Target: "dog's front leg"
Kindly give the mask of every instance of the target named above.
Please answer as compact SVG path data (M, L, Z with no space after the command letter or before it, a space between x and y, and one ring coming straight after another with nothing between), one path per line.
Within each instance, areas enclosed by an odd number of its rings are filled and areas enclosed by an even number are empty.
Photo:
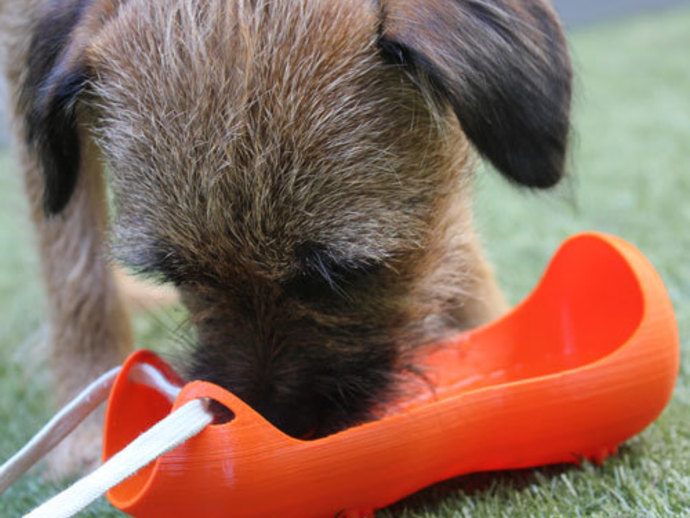
M54 396L56 405L63 405L98 375L120 362L131 347L131 332L129 322L119 298L111 268L106 257L104 239L107 223L107 212L103 175L95 147L82 137L84 144L77 184L73 197L61 213L51 216L44 214L43 202L44 180L33 154L25 149L21 153L31 212L38 232L38 241L43 275L47 291L47 310L50 327L51 360L55 385ZM53 476L60 476L80 472L100 459L100 419L94 418L82 426L53 455L49 462Z
M468 256L467 262L469 269L468 296L459 309L461 315L460 320L466 323L467 327L475 327L486 323L498 318L508 311L509 306L496 280L493 268L484 256L484 253L477 237L473 237L466 249Z

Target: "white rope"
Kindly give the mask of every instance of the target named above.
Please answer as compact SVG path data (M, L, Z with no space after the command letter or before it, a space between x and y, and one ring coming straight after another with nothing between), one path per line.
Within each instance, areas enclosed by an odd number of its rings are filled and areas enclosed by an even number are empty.
M120 366L108 372L89 385L83 392L57 414L17 453L0 467L0 495L8 488L32 466L51 451L54 447L68 435L107 398L117 375L120 371Z
M106 493L110 489L126 479L161 456L199 433L214 420L205 400L194 400L181 407L147 431L93 472L24 517L25 518L69 518Z
M106 493L110 489L166 453L199 433L214 420L205 400L196 400L188 403L155 425L93 472L24 517L29 518L69 518ZM0 495L32 466L68 435L107 398L121 369L118 367L103 375L85 389L44 426L27 445L0 467ZM133 367L129 374L130 381L152 387L172 401L177 397L181 389L169 381L154 366L141 364Z
M181 387L172 383L157 369L151 365L147 364L135 364L128 374L128 380L132 382L141 384L155 389L167 397L173 403L181 391Z

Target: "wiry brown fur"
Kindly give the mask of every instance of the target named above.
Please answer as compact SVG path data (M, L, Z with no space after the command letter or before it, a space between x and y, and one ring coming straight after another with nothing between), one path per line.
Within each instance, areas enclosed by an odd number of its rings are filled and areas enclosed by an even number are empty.
M106 258L106 251L130 267L176 284L191 313L199 344L190 356L188 375L222 383L252 404L283 430L298 435L324 434L367 417L376 404L395 392L396 379L412 369L408 354L422 345L497 316L505 307L472 228L471 181L475 159L468 136L505 174L522 184L549 186L562 174L568 116L570 72L559 26L542 2L423 2L356 0L205 0L86 0L32 1L18 8L13 0L0 1L0 15L10 36L7 69L14 96L17 134L42 247L53 322L57 372L68 393L94 370L76 375L75 356L91 356L93 370L116 362L129 345L129 332ZM53 62L41 58L49 47L31 29L68 9L79 11ZM106 247L105 205L97 155L107 164L117 212ZM468 43L515 54L494 58L486 70ZM447 43L433 25L440 19L461 36ZM488 5L498 12L478 19L476 10ZM66 154L60 144L70 133L76 133ZM554 110L529 109L536 99Z

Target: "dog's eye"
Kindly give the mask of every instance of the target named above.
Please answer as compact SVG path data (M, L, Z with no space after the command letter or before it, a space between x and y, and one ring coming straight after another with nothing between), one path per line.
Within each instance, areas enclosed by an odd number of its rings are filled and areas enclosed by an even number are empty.
M193 265L183 259L174 248L160 243L153 243L146 247L142 247L135 252L118 256L122 262L136 273L150 278L159 282L169 283L178 286L200 283L209 284L213 281L206 269Z
M330 296L334 294L345 295L348 290L367 279L384 268L384 262L368 258L354 258L341 259L322 245L314 243L306 243L298 248L296 255L300 266L300 272L288 283L287 288L295 294L308 297Z

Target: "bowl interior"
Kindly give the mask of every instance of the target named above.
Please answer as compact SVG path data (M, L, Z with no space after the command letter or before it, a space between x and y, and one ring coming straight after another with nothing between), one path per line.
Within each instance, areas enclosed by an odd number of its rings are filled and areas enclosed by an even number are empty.
M433 396L411 398L410 403L416 405L431 397L449 397L459 393L490 386L520 381L585 367L609 355L626 344L640 325L644 312L644 297L635 273L625 258L614 246L595 235L584 234L567 241L556 254L538 286L526 299L504 318L462 336L452 344L432 351L421 361L426 365L425 374L433 390Z

